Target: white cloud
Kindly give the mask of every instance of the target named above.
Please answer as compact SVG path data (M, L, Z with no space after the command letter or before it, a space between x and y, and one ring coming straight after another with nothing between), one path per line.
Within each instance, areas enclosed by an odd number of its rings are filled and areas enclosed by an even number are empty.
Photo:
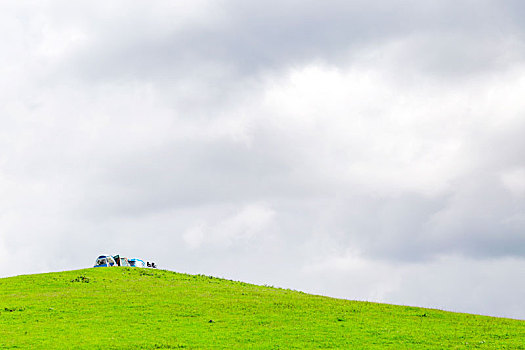
M432 81L423 81L400 86L397 73L390 73L391 65L366 61L345 67L333 67L317 64L294 69L280 79L272 79L267 87L263 106L253 108L262 110L260 124L269 125L301 145L301 156L308 161L315 162L310 170L316 172L326 169L324 176L335 178L342 184L354 184L379 193L397 193L411 191L432 196L451 192L453 184L489 159L472 154L473 148L486 142L486 135L521 126L525 105L520 97L525 89L524 70L519 67L499 76L497 82L491 74L455 84ZM386 46L382 54L382 62L391 53Z
M521 197L525 195L525 168L517 168L519 169L514 169L504 172L501 176L501 180L503 184L512 194L516 196Z
M204 244L215 246L229 246L237 242L249 240L260 234L265 234L274 217L274 211L270 208L263 204L252 204L243 207L235 213L227 217L214 222L199 224L188 229L182 236L190 248L197 248Z

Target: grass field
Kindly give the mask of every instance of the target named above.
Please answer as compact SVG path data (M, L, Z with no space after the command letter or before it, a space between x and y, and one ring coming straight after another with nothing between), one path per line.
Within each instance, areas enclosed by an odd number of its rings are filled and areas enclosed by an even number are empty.
M336 348L340 349L391 348L395 349L448 348L525 349L525 321L488 317L412 307L344 300L311 295L295 291L259 286L198 275L189 275L160 270L114 267L20 276L0 279L0 348L65 349L140 349L217 348L243 349Z

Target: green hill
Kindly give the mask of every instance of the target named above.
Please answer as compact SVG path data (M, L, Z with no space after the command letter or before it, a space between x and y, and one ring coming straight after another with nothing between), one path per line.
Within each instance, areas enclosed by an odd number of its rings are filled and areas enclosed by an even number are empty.
M189 275L160 270L114 267L20 276L0 279L0 348L67 349L110 349L245 348L279 349L298 348L393 348L397 349L436 348L476 348L525 349L525 321L462 314L422 308L343 300L306 294L301 292L254 285L199 275Z

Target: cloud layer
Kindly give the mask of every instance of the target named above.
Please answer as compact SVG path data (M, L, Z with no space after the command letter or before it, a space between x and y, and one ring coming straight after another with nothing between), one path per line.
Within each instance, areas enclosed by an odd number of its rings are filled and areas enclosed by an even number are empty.
M523 4L513 1L402 1L386 3L335 1L316 2L156 1L144 5L114 2L108 5L54 1L1 5L0 28L6 37L0 55L0 122L0 276L89 266L99 252L113 252L155 260L162 268L195 273L204 273L352 299L384 301L525 319L524 301L525 234L525 78Z

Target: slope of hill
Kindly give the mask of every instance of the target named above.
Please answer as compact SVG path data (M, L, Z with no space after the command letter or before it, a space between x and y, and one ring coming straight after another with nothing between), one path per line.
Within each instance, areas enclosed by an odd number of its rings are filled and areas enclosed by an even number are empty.
M186 348L262 348L270 349L307 348L478 348L525 349L525 321L461 314L421 308L343 300L311 295L295 291L260 286L199 275L189 275L160 270L125 268L98 268L54 273L20 276L0 279L0 348L84 349L163 349Z

